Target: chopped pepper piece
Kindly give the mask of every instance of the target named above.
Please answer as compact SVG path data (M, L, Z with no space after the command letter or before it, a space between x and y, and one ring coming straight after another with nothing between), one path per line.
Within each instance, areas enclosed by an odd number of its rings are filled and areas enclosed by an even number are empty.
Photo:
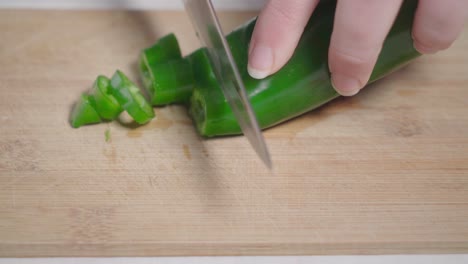
M71 124L73 128L78 128L84 125L99 123L102 121L99 115L95 109L95 102L93 97L89 95L82 94L79 101L78 101L73 110L71 116Z
M96 102L96 111L98 112L102 119L109 120L115 120L120 114L123 110L119 103L113 95L111 89L110 85L110 81L106 76L99 75L96 80L93 87L92 94Z
M128 77L119 70L117 70L111 79L110 83L113 95L125 111L139 124L144 124L148 123L151 119L155 117L154 111L151 105L147 101L139 89L133 82L128 79Z

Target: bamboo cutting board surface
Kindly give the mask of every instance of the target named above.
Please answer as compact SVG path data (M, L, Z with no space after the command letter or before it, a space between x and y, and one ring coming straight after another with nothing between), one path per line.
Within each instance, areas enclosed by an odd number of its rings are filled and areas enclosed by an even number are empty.
M263 167L244 138L238 137L204 140L198 137L184 109L177 106L155 109L159 117L146 126L134 128L115 123L72 129L68 123L69 110L80 94L89 88L98 74L111 75L117 67L137 81L136 61L139 50L150 45L165 33L176 32L185 55L199 46L185 15L181 12L67 11L25 11L1 10L0 18L0 256L149 256L172 255L240 255L442 253L468 252L468 28L451 50L421 59L366 89L356 97L339 99L317 110L265 132L276 170L272 175ZM255 13L222 13L224 28L233 29Z

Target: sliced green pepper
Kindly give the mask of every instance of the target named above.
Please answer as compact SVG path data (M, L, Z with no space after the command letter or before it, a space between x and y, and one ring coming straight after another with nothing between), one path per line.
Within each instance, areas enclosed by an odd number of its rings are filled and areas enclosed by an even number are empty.
M92 96L93 96L96 102L96 111L98 112L102 119L109 120L115 120L120 114L123 110L122 108L116 99L112 94L110 84L110 80L106 77L101 75L97 77L97 78L93 86L92 92Z
M139 89L133 82L128 79L129 78L118 69L113 76L110 81L112 93L123 109L139 124L145 124L155 117L154 111L152 107L141 93Z
M152 108L145 98L140 92L139 88L132 82L120 71L116 71L111 81L106 77L101 75L97 77L90 94L83 94L78 102L73 109L71 117L71 124L75 129L83 125L99 123L105 121L116 120L123 110L126 110L138 124L145 124L154 117L154 112Z
M93 97L85 94L82 94L79 101L78 101L73 110L71 116L71 124L73 128L78 128L84 125L99 123L102 121L99 114L95 109L95 102Z

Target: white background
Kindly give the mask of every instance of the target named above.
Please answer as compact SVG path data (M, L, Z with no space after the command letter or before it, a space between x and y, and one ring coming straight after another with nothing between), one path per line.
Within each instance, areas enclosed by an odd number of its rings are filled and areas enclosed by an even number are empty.
M200 264L273 264L285 263L292 264L336 264L340 263L353 264L391 264L395 263L404 264L468 264L468 255L400 255L398 256L318 256L278 257L207 257L185 258L63 258L41 259L0 259L0 264L12 263L19 264L76 264L80 263L89 264L122 264L126 263L139 264L183 264L187 263ZM119 9L148 10L161 9L166 10L183 9L182 0L0 0L0 8L54 9ZM267 0L212 0L217 9L230 10L258 10Z

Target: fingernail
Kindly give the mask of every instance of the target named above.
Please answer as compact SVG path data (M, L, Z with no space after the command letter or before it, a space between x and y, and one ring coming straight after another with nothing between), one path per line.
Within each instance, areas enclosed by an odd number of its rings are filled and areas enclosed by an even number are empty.
M419 53L424 54L432 54L437 52L438 50L436 48L427 46L420 43L421 42L414 41L413 44L414 47Z
M270 74L273 62L273 53L272 49L266 46L259 45L255 45L252 50L249 57L248 71L251 77L258 79L262 79L266 77Z
M361 87L361 83L356 79L340 74L336 73L338 74L332 74L332 84L336 91L340 94L344 96L351 96L355 95L360 91Z

